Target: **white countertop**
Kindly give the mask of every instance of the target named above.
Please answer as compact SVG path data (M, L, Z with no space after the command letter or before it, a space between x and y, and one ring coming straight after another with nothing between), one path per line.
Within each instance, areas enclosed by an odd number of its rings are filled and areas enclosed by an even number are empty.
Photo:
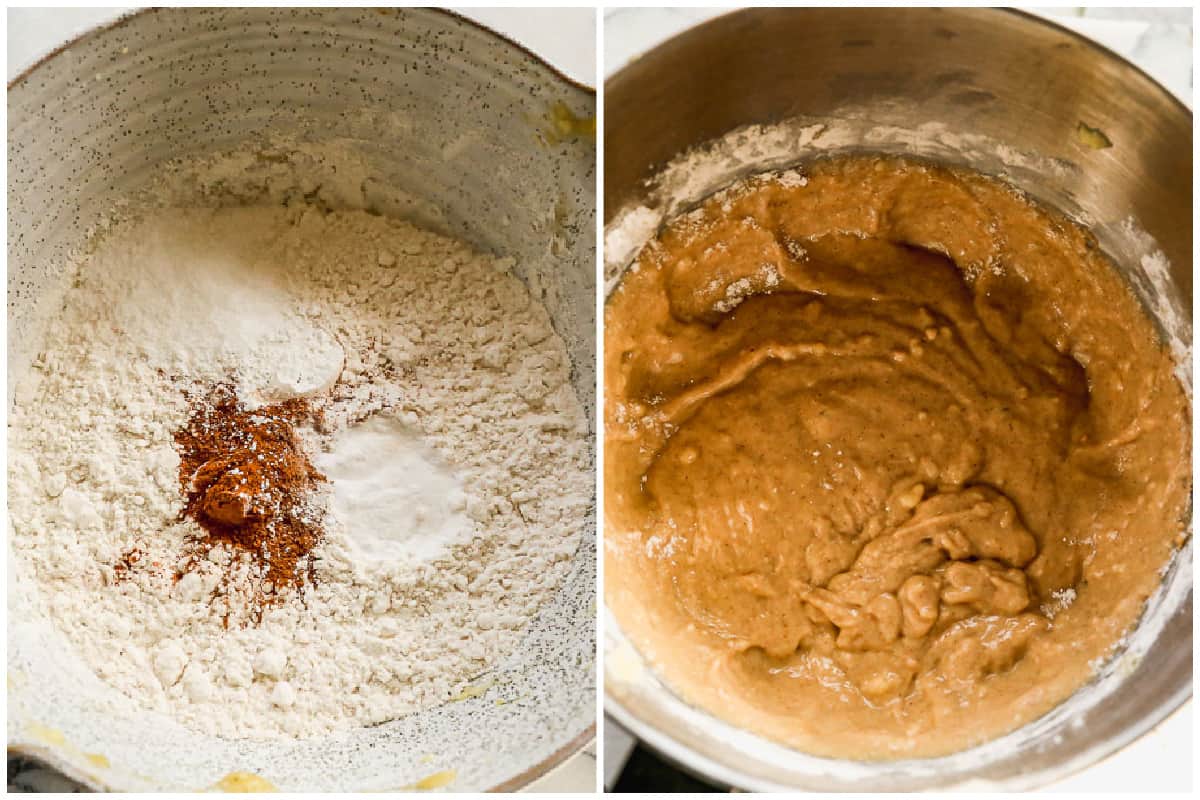
M1192 9L1027 8L1095 40L1135 63L1192 107ZM1112 757L1075 776L1048 787L1047 791L1074 792L1190 792L1192 785L1194 703L1189 702L1154 730ZM614 8L604 10L604 72L607 77L635 57L688 28L733 9L725 8ZM611 786L635 743L629 734L607 719L604 734L605 784Z

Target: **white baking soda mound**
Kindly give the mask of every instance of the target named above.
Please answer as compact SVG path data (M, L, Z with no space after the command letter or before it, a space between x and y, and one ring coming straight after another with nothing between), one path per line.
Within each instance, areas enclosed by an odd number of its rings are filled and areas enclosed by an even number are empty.
M379 414L341 433L335 441L332 451L318 456L314 461L333 486L332 512L337 524L342 526L358 555L368 561L430 561L445 555L453 544L470 539L474 527L466 512L466 497L460 482L442 458L421 440L420 434L391 415Z

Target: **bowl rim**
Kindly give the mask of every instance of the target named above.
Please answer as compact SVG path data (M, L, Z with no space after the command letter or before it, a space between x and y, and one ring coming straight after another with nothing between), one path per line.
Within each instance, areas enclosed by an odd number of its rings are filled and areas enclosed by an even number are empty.
M44 54L7 82L7 89L11 91L32 77L34 72L64 51L100 34L121 27L139 17L155 13L185 10L191 7L145 7L122 13L110 20L88 28ZM438 7L424 7L417 10L438 14L479 30L502 43L507 44L538 63L560 81L575 89L582 91L595 97L597 93L596 87L572 77L525 45L499 32L487 25L450 9ZM339 7L317 7L316 10L333 10Z
M564 745L539 762L497 785L483 790L489 793L503 793L514 792L527 787L582 752L596 738L597 722L594 718L592 723ZM146 7L125 12L108 21L90 27L57 46L29 65L7 83L9 93L31 79L35 72L66 51L104 33L124 26L139 18L163 11L177 11L181 7ZM485 24L452 10L439 7L424 7L421 11L434 13L475 29L516 50L542 67L556 80L595 99L597 95L597 88L570 76L525 45L508 37ZM92 789L112 791L116 788L84 772L52 749L18 744L7 747L8 754L34 759L56 770L72 780Z
M1141 67L1102 43L1053 19L1018 8L1002 7L971 7L956 9L982 12L986 14L998 14L1021 18L1028 24L1039 25L1055 31L1098 53L1103 57L1113 60L1142 78L1164 96L1168 103L1191 119L1193 112L1184 101ZM700 28L719 23L730 17L756 12L762 8L744 7L729 10L706 19L677 32L648 49L638 53L630 58L617 70L603 79L606 91L610 82L620 80L640 60L667 43L684 36ZM810 7L790 7L792 12L803 12ZM929 10L930 7L909 7L909 10Z
M814 791L806 788L782 785L758 778L738 768L711 761L665 731L642 719L607 688L607 668L605 674L604 713L665 759L691 773L745 791ZM1052 766L1025 773L1003 791L1025 791L1049 786L1105 761L1162 724L1181 709L1194 695L1190 680L1163 704L1131 725L1122 729L1121 734L1086 749L1057 768ZM1107 46L1054 20L1018 8L970 7L985 14L1007 14L1033 26L1041 26L1066 36L1105 59L1113 61L1141 78L1166 100L1168 105L1191 121L1193 113L1183 100L1143 69ZM627 78L632 66L659 48L704 27L726 23L730 17L755 13L761 9L741 8L727 11L680 30L631 58L605 79L605 87ZM1185 544L1176 550L1172 558L1192 558L1194 539L1190 534ZM681 700L666 684L661 685L680 702L717 720L708 712ZM601 610L616 629L620 630L604 601ZM1195 589L1190 586L1185 603L1190 610ZM950 785L925 790L954 791L957 787ZM804 8L791 8L793 12L804 12Z

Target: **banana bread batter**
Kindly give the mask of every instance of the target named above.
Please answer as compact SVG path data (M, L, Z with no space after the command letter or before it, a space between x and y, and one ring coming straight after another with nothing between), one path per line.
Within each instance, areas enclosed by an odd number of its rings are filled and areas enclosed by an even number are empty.
M1136 619L1170 555L1182 540L1189 483L1188 404L1151 322L1088 232L1031 204L1012 188L977 174L892 158L860 156L817 161L801 171L757 177L721 193L667 226L625 275L606 307L606 596L623 629L680 695L733 723L818 755L862 759L934 756L965 749L1031 722L1078 689Z

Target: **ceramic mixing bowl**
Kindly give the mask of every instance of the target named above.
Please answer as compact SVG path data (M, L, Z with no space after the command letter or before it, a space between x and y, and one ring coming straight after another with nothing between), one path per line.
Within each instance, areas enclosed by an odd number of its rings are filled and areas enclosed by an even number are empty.
M360 192L341 198L344 205L410 217L492 252L515 258L519 275L545 304L573 359L573 382L591 420L594 407L594 286L595 142L589 126L595 95L497 34L451 14L431 9L157 9L134 14L66 44L9 85L8 387L31 365L65 265L119 199L136 195L171 160L200 158L276 137L316 148L333 140L352 150L364 175ZM223 740L195 734L159 713L112 715L105 709L114 692L87 669L43 615L44 599L10 549L8 562L8 738L10 750L34 756L96 789L173 791L261 788L317 791L440 788L462 791L523 786L581 748L593 736L595 708L595 526L586 518L573 571L486 693L373 727L306 741Z
M607 278L614 281L656 222L747 174L787 166L814 156L853 151L904 153L967 166L1005 179L1089 226L1154 317L1178 360L1180 377L1190 393L1192 266L1192 115L1179 101L1139 70L1091 41L1025 14L989 9L842 9L752 9L721 16L665 42L613 75L605 85L605 209ZM1163 584L1118 655L1083 689L1049 715L997 741L945 758L869 764L811 757L736 729L680 701L642 663L612 618L605 630L607 712L667 757L715 781L745 789L896 791L957 788L1025 789L1043 785L1095 763L1151 729L1190 697L1192 678L1192 545L1189 541L1165 570Z

